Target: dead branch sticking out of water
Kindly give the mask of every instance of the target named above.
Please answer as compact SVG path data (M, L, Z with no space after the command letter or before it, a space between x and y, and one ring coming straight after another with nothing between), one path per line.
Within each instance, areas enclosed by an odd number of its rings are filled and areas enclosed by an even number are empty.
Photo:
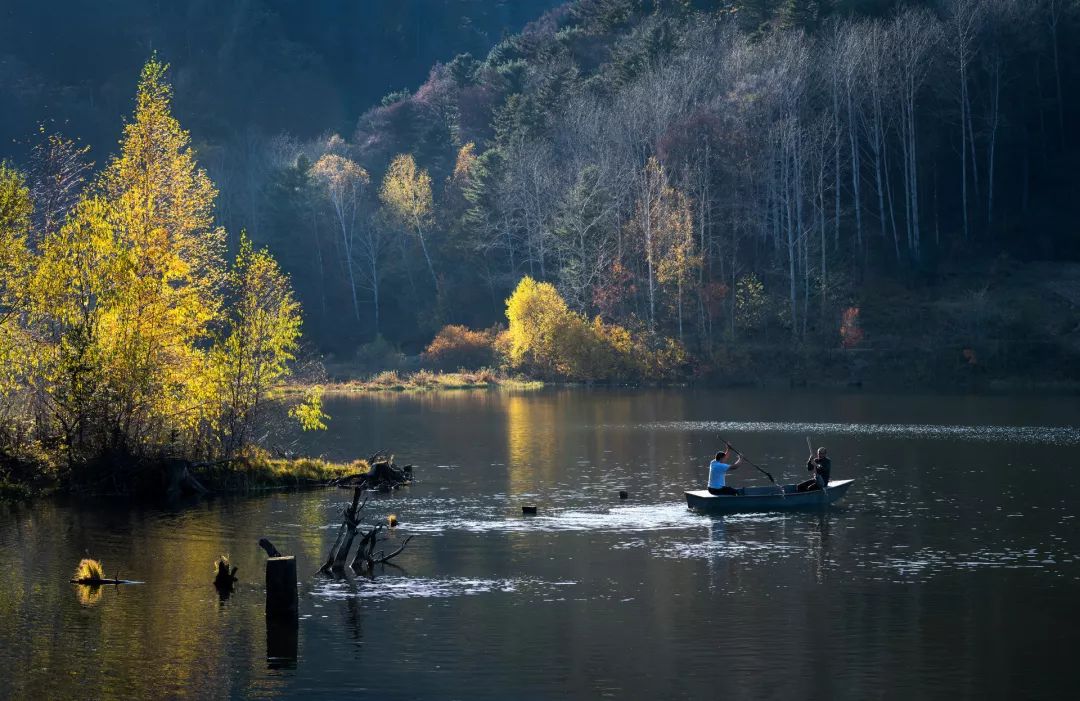
M361 536L357 549L349 565L354 570L388 562L402 552L413 536L406 538L399 548L388 555L383 551L374 551L377 544L385 541L378 538L379 533L386 527L382 524L377 524L365 533L360 524L360 513L367 503L366 498L361 504L360 500L365 487L355 486L352 502L343 512L343 520L334 543L329 552L327 559L320 572L324 573L342 569L349 559L349 553L357 534Z
M369 471L348 476L332 481L331 484L343 487L354 487L374 491L387 492L395 490L410 483L413 478L413 468L411 464L399 468L394 462L394 456L384 451L380 451L368 458Z
M103 568L99 561L88 558L84 558L79 563L73 576L70 581L72 583L94 586L106 585L137 584L138 582L116 578L105 578Z

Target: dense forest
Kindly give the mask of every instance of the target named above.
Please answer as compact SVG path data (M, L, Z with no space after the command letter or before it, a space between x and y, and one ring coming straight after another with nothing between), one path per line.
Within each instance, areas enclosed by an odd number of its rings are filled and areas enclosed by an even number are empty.
M308 347L349 359L378 357L381 348L417 353L448 323L480 329L507 322L505 301L524 276L552 283L570 312L624 329L657 352L674 339L694 360L699 374L746 365L755 352L775 359L776 349L922 351L972 366L1001 361L1022 368L1043 357L1059 370L1077 347L1077 298L1062 270L1031 267L1030 262L1077 259L1077 140L1069 128L1078 117L1080 7L1070 0L671 0L577 0L567 3L402 3L397 34L383 39L413 63L447 54L418 88L376 98L354 87L354 76L380 65L383 44L359 42L342 28L360 21L345 2L304 9L266 0L243 6L197 4L182 10L144 5L128 31L155 39L137 47L177 63L178 111L188 110L200 156L221 191L216 210L235 250L241 230L275 252L302 302ZM487 50L496 28L518 24L535 19ZM74 109L66 130L93 134ZM350 127L345 115L375 101ZM10 51L32 51L23 35ZM1057 296L1034 291L1054 282Z

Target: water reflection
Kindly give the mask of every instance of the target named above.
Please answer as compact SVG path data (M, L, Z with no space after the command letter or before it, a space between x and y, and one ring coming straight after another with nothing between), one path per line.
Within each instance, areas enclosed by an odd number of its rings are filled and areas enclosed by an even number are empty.
M286 618L284 619L268 616L266 620L266 650L267 668L272 670L293 669L297 667L298 652L299 620Z
M401 517L395 538L416 536L398 562L404 567L336 578L314 576L336 533L347 494L333 490L210 500L179 508L109 504L0 505L0 567L21 576L0 582L0 664L7 670L0 696L43 698L75 696L90 687L103 696L158 697L335 697L360 693L386 698L707 697L728 694L742 698L985 696L1052 699L1072 691L1061 673L1080 640L1074 599L1080 572L1080 538L1075 522L1080 475L1072 469L1071 425L1080 425L1080 408L1074 400L718 393L560 390L533 394L385 395L328 400L334 420L328 437L302 436L310 452L346 459L387 447L418 466L415 486L367 504L365 523ZM701 485L719 426L767 470L800 472L807 426L832 450L836 476L858 479L846 506L825 513L700 516L686 510L683 489ZM264 617L262 536L297 557L301 611L296 624L277 631ZM91 605L66 590L69 570L88 548L118 571L147 583L121 592L100 590ZM226 602L212 586L212 565L221 552L232 553L240 581ZM542 508L537 518L520 518L520 501L529 493ZM1025 450L1002 456L1002 436L1026 439ZM739 485L764 483L756 473L732 475ZM1014 676L1004 659L1027 671Z
M73 584L75 592L76 599L81 606L88 607L92 607L99 603L104 594L104 587L100 585L95 585Z

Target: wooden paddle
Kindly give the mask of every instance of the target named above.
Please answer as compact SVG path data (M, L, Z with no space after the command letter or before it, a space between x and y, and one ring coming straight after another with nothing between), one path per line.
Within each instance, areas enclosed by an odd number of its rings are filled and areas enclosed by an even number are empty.
M725 445L733 451L749 464L765 475L780 491L781 495L787 497L783 489L776 481L770 473L751 461L734 446L725 440Z

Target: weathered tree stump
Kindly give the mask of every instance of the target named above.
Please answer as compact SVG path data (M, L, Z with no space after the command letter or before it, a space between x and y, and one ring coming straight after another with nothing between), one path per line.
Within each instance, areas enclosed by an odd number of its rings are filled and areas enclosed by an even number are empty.
M297 575L295 558L291 556L271 557L266 561L266 613L268 617L279 618L295 618L298 613Z
M393 455L387 455L384 450L368 457L369 468L367 472L352 475L332 481L332 484L342 487L358 487L368 490L386 492L395 490L410 483L413 479L413 468L412 464L399 468L394 462Z
M236 573L238 568L234 566L230 566L230 560L225 556L221 556L216 563L216 571L214 583L215 588L217 589L223 600L228 598L231 593L237 580Z
M356 485L351 505L343 511L343 520L334 543L330 550L326 561L320 569L322 573L344 569L347 560L354 541L358 534L362 536L353 558L349 565L355 570L365 565L369 567L375 564L386 563L401 553L413 536L406 538L399 548L389 554L382 551L375 552L379 532L387 526L378 523L365 533L360 527L360 512L366 506L367 500L360 504L360 498L364 490L363 486ZM395 515L389 522L396 524Z

